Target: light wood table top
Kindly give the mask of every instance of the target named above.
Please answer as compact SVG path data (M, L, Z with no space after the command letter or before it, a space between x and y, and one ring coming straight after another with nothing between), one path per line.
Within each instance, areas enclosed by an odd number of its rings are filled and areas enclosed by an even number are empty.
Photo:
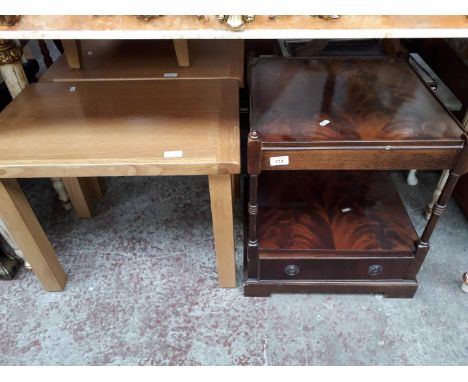
M230 78L238 80L242 85L244 77L244 47L243 40L192 40L188 42L190 61L190 67L179 67L171 40L85 40L81 43L82 53L82 67L78 69L70 69L64 56L60 57L41 77L40 81L68 81L145 80L196 79L221 79Z
M2 146L0 153L0 178L49 177L126 176L166 175L203 175L240 173L240 159L238 107L238 83L234 80L189 81L109 82L41 83L29 85L0 115L0 139Z

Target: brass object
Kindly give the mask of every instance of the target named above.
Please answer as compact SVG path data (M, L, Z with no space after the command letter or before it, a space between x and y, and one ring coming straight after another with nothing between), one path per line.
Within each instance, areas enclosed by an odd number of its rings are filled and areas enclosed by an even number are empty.
M383 270L383 266L381 265L376 264L368 267L368 272L370 276L377 276L381 274Z
M468 272L465 272L463 275L463 280L461 288L463 292L468 293Z
M139 15L135 17L138 17L136 18L144 21L148 21L151 20L155 18L161 17L161 15Z
M0 15L0 25L3 26L12 26L16 24L19 21L20 17L21 16L13 15Z
M223 23L225 23L231 27L234 28L238 28L245 24L246 23L251 23L255 20L255 16L253 15L218 15L218 20Z
M311 17L315 17L325 20L329 21L328 20L338 19L341 17L337 15L314 15Z
M0 40L0 65L11 64L16 62L20 60L23 54L22 47L15 42L11 40Z
M300 271L300 267L298 265L292 264L287 266L284 269L284 273L288 276L294 276L298 275Z
M0 279L9 280L13 279L15 276L20 266L20 262L16 259L11 258L4 255L0 255Z

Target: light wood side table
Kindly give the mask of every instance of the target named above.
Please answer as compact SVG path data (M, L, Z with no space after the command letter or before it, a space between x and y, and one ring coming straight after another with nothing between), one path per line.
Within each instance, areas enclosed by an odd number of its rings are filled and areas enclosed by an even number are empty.
M98 82L66 83L39 83L28 86L0 115L0 135L4 144L0 156L0 214L6 227L32 267L45 289L49 291L61 291L65 286L67 277L15 178L44 177L160 176L165 175L208 175L219 282L220 287L232 287L236 286L234 247L232 198L232 175L240 172L240 160L238 106L238 83L233 79L205 81Z

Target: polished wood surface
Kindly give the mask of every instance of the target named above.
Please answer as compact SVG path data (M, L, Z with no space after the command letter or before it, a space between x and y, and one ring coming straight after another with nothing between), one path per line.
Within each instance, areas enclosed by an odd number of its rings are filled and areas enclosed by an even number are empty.
M348 172L294 171L284 172L270 171L261 173L259 180L259 202L258 233L260 258L264 252L281 253L285 251L289 254L326 256L340 254L349 256L390 254L394 256L413 254L418 237L395 188L386 173L358 171ZM305 253L309 251L315 252L310 254Z
M329 20L308 16L280 16L273 19L266 15L256 16L254 22L245 24L239 28L232 28L218 21L215 15L207 16L200 18L196 16L169 16L157 17L146 21L133 16L44 16L24 15L14 26L0 26L0 38L25 39L35 38L60 39L66 38L73 39L98 38L103 39L176 39L223 38L240 39L263 38L327 38L349 38L452 37L468 37L468 20L464 15L450 16L363 16L344 15L337 19Z
M0 155L0 177L37 177L48 176L65 177L161 175L201 175L238 173L240 168L239 128L238 117L238 83L233 80L187 81L79 83L42 83L29 85L0 115L0 137L2 144Z
M247 207L249 222L245 251L246 279L243 292L249 296L266 296L273 292L352 292L383 293L392 297L412 297L417 287L416 276L429 250L429 240L453 190L458 177L468 170L468 150L463 129L404 60L399 58L324 58L311 59L295 58L258 58L253 63L251 76L252 102L251 129L248 142L248 170L250 178L250 188ZM362 171L362 169L387 170L400 168L450 169L449 179L420 238L416 233L396 191L384 173ZM356 170L352 172L320 170L344 170Z
M400 143L447 145L460 142L463 133L459 125L451 118L429 90L420 80L407 63L400 59L392 58L331 58L309 59L259 58L252 65L252 118L251 129L258 131L264 143L277 142L295 144L306 142L324 143L333 142L358 142L382 145Z
M82 62L80 70L71 70L63 56L42 75L40 81L80 81L133 80L214 79L232 78L238 80L241 85L244 79L244 45L242 40L223 41L219 40L204 40L188 41L188 47L191 66L179 67L172 41L168 40L157 41L119 40L112 41L102 40L85 40L80 42L82 47Z

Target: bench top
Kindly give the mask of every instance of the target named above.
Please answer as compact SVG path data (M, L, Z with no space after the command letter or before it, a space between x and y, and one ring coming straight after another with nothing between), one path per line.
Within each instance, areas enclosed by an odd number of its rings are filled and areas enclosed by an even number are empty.
M181 81L40 83L29 85L0 115L0 177L7 178L38 177L134 176L151 175L206 175L224 173L238 173L240 168L239 124L238 117L238 83L234 80L213 80L207 81L187 80Z
M244 77L244 44L242 40L198 40L188 41L190 67L179 67L177 61L172 40L85 40L81 42L82 60L82 69L70 69L64 55L42 75L40 81L72 81L137 80L198 79L219 79L232 78L238 80L242 86Z

